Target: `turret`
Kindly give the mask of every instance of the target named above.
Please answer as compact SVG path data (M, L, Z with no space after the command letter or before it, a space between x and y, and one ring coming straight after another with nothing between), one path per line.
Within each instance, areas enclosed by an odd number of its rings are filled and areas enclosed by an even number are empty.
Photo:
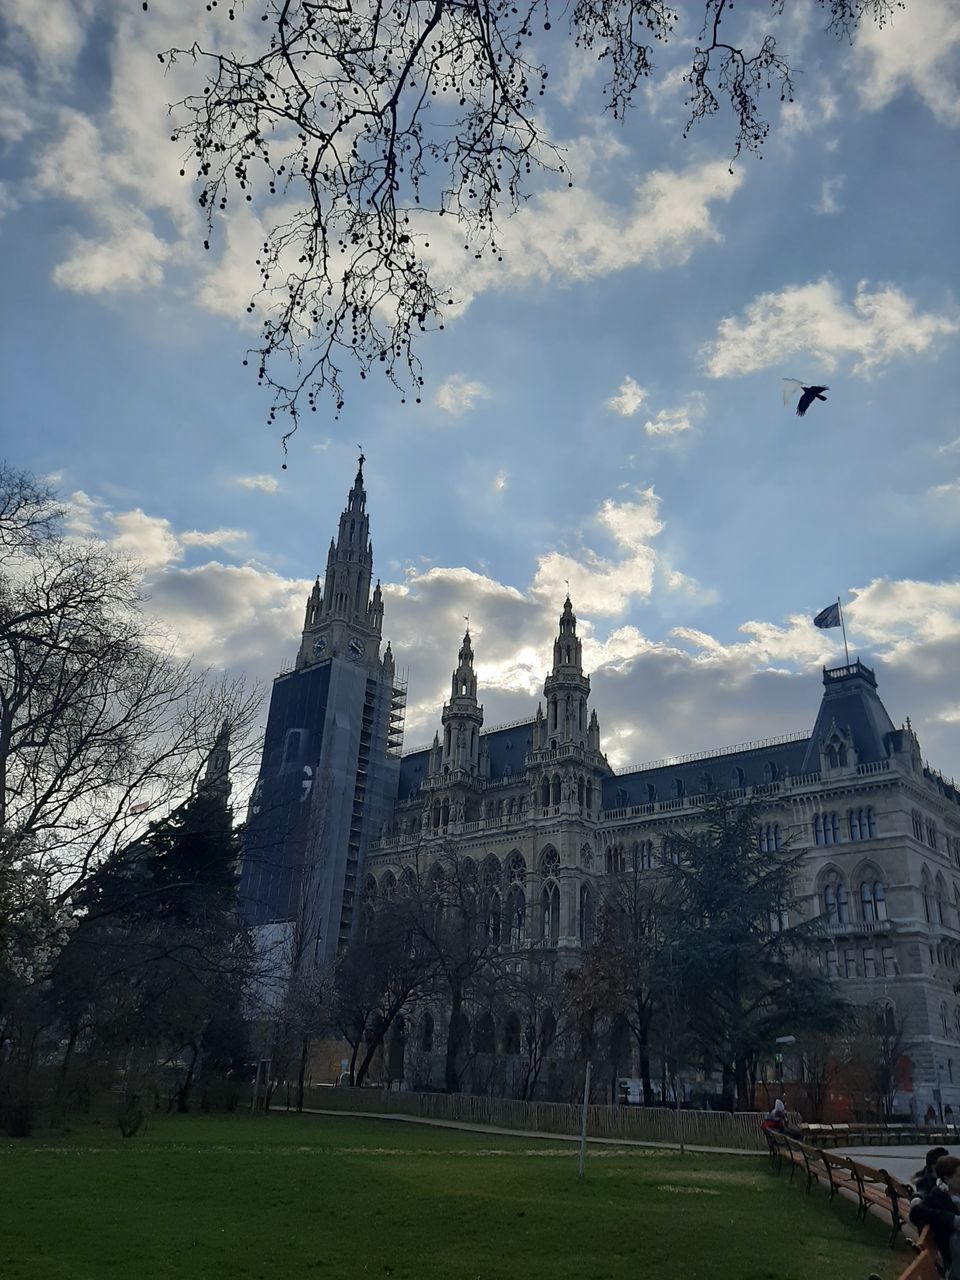
M548 748L552 743L558 746L569 743L586 746L588 726L587 708L590 686L589 678L582 673L582 644L576 633L576 620L569 594L565 600L559 623L558 635L554 645L554 666L544 685L547 708L544 742Z
M479 739L483 718L482 708L477 701L477 682L473 664L473 653L470 635L467 628L458 655L458 665L452 676L450 701L444 705L442 716L444 731L442 754L442 766L452 770L464 770L475 775L479 774Z

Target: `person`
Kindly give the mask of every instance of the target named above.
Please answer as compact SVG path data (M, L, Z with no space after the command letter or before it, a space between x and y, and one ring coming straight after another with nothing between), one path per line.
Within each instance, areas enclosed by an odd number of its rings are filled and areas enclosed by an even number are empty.
M760 1127L765 1130L783 1133L787 1131L787 1119L784 1101L779 1098L775 1100L773 1108L767 1113Z
M918 1196L921 1197L933 1189L936 1183L935 1165L940 1158L949 1154L945 1147L939 1146L929 1150L925 1157L924 1167L913 1176L913 1185Z
M954 1231L960 1211L960 1158L945 1155L939 1157L934 1166L936 1181L934 1186L924 1195L913 1202L909 1211L909 1220L918 1231L929 1225L936 1246L942 1257L948 1275L954 1280L960 1277L960 1270L953 1270L953 1258L955 1249L960 1264L960 1239L954 1240Z

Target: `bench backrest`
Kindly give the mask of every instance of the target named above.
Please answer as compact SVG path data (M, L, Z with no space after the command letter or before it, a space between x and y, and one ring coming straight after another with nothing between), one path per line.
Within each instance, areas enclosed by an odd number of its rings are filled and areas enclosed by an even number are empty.
M939 1280L939 1273L937 1267L937 1254L929 1227L925 1227L919 1238L920 1251L907 1268L899 1275L898 1280Z

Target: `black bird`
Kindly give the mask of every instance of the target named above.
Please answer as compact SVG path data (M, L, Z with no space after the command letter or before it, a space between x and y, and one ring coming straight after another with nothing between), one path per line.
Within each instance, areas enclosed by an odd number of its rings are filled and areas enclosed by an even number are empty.
M807 410L815 400L826 401L827 397L820 393L829 390L829 386L815 385L807 386L798 380L785 378L783 396L785 405L789 404L799 393L799 399L796 409L797 416L804 416Z

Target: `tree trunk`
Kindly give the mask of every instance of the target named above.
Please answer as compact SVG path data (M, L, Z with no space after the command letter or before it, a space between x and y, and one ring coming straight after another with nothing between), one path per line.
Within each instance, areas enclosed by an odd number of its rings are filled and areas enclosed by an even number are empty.
M455 987L452 992L451 1007L446 1049L445 1068L445 1087L448 1093L455 1093L459 1091L460 1082L457 1067L457 1060L460 1050L460 1044L462 993L459 987Z
M736 1109L740 1111L747 1110L750 1104L750 1095L747 1064L745 1057L738 1056L735 1063L735 1081Z
M651 1108L654 1104L654 1096L652 1087L650 1058L648 1049L645 1045L640 1051L639 1062L641 1076L643 1105Z
M176 1109L178 1114L186 1114L189 1109L188 1103L190 1090L192 1086L199 1057L199 1045L195 1042L191 1042L193 1053L187 1073L177 1092L176 1099Z
M311 1039L310 1035L305 1035L302 1040L297 1086L297 1101L296 1108L297 1112L303 1112L306 1068L308 1062Z

